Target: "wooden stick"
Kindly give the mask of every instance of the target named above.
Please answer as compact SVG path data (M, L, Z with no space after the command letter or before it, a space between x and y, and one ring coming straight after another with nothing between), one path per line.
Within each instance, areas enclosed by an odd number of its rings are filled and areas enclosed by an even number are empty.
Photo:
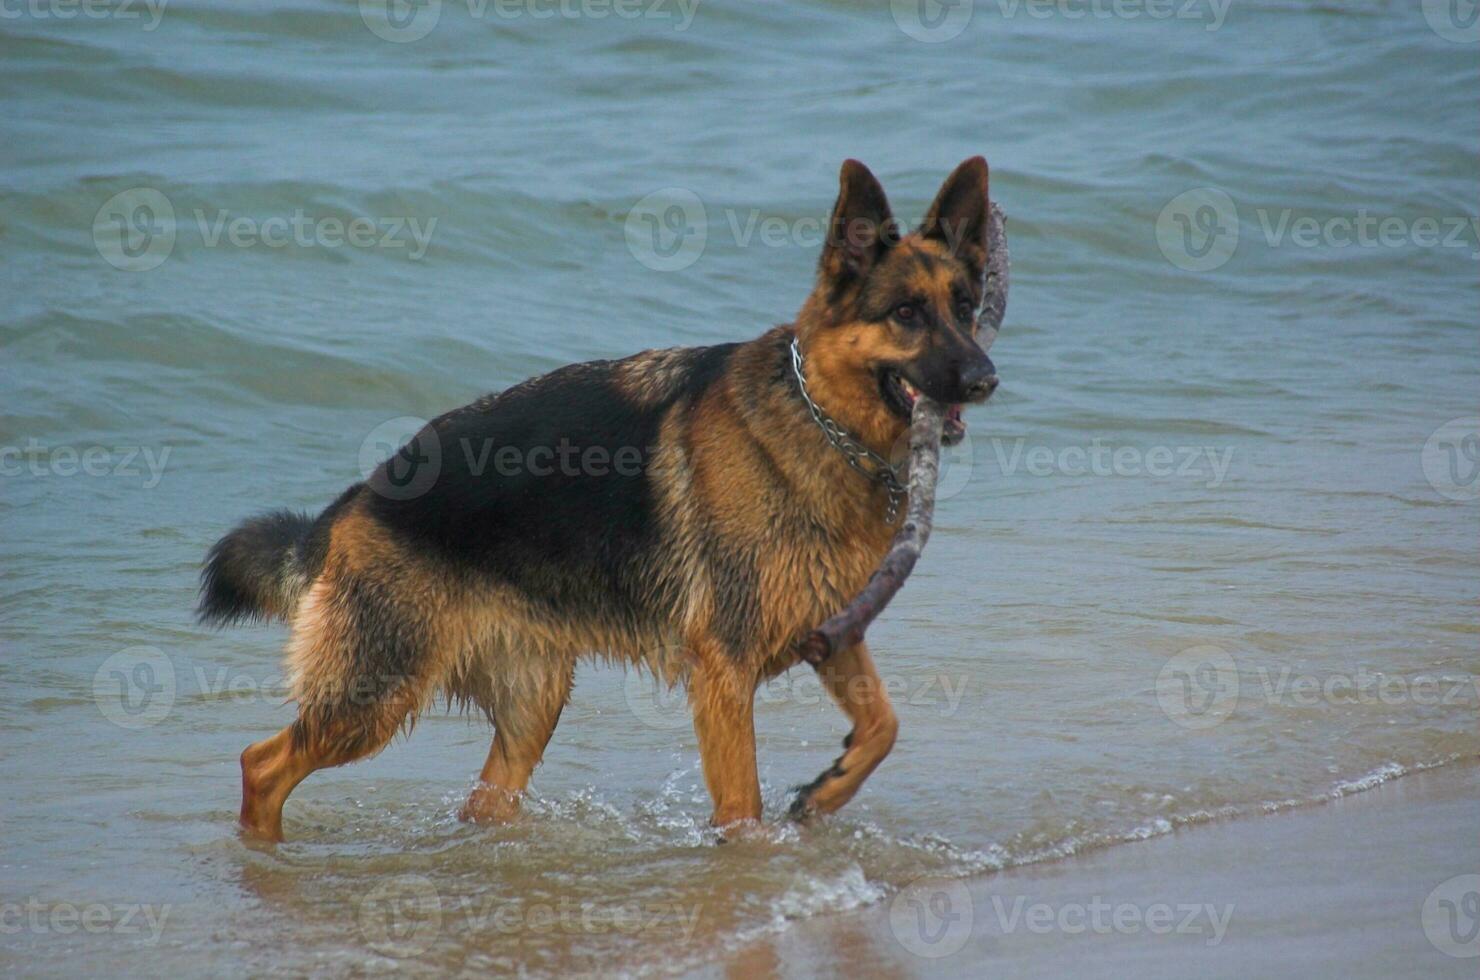
M899 590L911 572L931 532L939 467L943 417L943 407L921 394L915 403L911 422L908 503L906 518L879 567L859 594L845 609L831 617L808 636L800 650L802 658L815 667L821 666L828 657L861 641L866 629Z
M1000 331L1005 315L1009 292L1010 270L1010 255L1005 234L1005 215L995 203L990 203L987 231L987 242L988 256L985 275L984 300L978 317L979 335L986 334L981 342L983 347L989 347L991 339Z
M801 658L819 668L832 654L861 642L868 627L894 597L911 573L931 533L939 469L943 416L943 407L922 394L917 397L911 417L907 516L879 567L857 597L849 605L809 634L799 647ZM1009 260L1002 211L991 203L987 230L988 252L983 304L978 320L985 348L997 333L1005 315L1009 275Z

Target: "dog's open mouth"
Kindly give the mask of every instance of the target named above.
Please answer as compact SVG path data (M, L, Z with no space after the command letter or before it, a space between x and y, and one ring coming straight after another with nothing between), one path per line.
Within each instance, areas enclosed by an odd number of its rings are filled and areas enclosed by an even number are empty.
M879 382L884 402L895 415L906 421L911 418L913 407L920 394L918 389L897 371L885 368L879 375ZM962 416L962 404L957 403L946 405L942 435L942 444L953 447L963 439L966 431L966 424Z

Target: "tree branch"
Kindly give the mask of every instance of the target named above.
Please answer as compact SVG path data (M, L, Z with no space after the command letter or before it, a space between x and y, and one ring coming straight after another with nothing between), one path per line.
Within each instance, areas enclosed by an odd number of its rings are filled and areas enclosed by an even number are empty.
M911 419L907 514L880 566L856 598L848 606L811 632L799 647L801 658L818 668L833 654L861 642L868 627L898 592L911 573L931 533L939 469L943 414L942 406L921 394L915 403ZM1008 291L1010 262L1005 235L1005 217L998 206L990 203L987 233L988 251L983 303L977 319L985 348L1000 329L1005 313Z

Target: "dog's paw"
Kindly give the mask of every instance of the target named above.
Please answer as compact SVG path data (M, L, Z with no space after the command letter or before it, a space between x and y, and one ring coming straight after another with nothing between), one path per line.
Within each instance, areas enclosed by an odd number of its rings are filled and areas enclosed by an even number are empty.
M799 823L808 823L821 813L814 803L816 792L827 780L832 773L831 768L810 783L792 787L792 792L795 794L787 810L788 820Z
M744 818L720 825L715 825L712 829L715 836L714 844L722 845L757 839L766 840L773 836L773 830L759 818Z

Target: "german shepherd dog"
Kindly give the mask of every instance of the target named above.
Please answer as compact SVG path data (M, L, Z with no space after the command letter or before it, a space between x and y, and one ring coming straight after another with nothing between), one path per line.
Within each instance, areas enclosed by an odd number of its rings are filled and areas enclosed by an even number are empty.
M573 364L442 415L316 517L281 510L246 521L214 545L203 567L199 616L207 624L279 618L292 626L285 656L296 721L243 751L240 822L250 835L281 841L284 800L309 773L376 754L438 696L485 713L495 730L490 752L461 817L490 823L512 818L570 695L577 660L597 654L686 685L715 827L761 818L752 714L757 686L798 663L797 642L856 595L884 556L899 522L897 498L869 460L895 458L919 392L947 405L945 439L961 438L961 404L985 401L998 384L994 367L975 336L987 257L988 167L976 156L950 174L918 230L901 235L879 182L861 162L845 161L813 289L794 320L747 342L643 352L621 360ZM832 812L849 800L895 744L897 720L867 648L861 643L830 658L820 670L823 684L853 724L840 757L795 798L792 817Z

